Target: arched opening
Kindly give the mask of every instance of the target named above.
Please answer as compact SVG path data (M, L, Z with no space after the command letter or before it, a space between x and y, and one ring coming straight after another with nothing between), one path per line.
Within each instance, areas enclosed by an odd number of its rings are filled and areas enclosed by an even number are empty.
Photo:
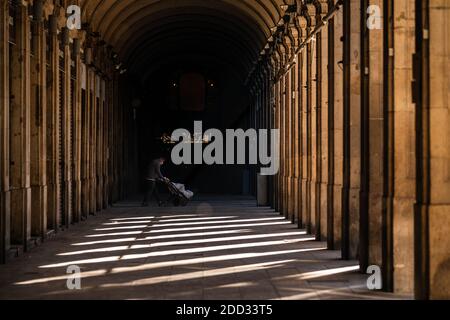
M250 91L245 82L271 32L270 28L277 24L281 14L277 1L246 3L238 1L222 1L213 3L205 0L189 0L181 3L174 1L145 2L133 1L111 3L99 1L86 1L83 10L86 20L91 21L92 29L99 32L105 41L113 47L124 71L121 77L121 94L123 103L129 104L136 100L140 101L139 106L133 106L130 128L135 128L128 141L131 165L127 189L130 194L139 192L146 165L151 158L162 153L169 154L171 144L165 144L160 140L170 135L175 129L184 128L192 131L194 121L202 121L204 131L214 127L223 131L228 128L252 126L243 120L250 109ZM250 166L192 165L175 166L168 164L164 169L166 174L175 180L188 184L199 192L229 194L247 194L255 192L255 177Z

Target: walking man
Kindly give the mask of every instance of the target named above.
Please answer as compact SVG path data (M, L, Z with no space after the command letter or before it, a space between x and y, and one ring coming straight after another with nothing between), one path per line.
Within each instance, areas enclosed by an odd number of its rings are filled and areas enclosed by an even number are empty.
M158 206L162 206L164 204L160 197L157 186L157 182L160 180L168 180L161 174L161 167L165 162L166 159L163 157L159 157L159 158L152 160L149 165L146 174L146 190L145 197L143 201L142 206L146 207L149 205L148 201L151 201L153 194L158 202Z

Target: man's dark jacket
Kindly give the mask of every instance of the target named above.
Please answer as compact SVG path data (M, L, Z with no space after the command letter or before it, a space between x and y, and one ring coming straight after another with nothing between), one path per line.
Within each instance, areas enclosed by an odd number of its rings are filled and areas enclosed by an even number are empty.
M148 180L152 180L163 179L164 177L161 173L160 169L161 169L160 159L154 159L149 165L147 171L146 179Z

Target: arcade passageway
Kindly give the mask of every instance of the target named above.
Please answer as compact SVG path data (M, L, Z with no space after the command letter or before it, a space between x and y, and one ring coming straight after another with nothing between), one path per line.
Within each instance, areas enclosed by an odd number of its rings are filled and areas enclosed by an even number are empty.
M431 299L450 298L450 119L449 111L450 1L441 0L247 0L0 0L0 263L0 298L165 298L169 299L248 298L402 298ZM139 208L147 163L156 156L171 153L171 133L177 128L193 129L194 121L202 121L204 129L280 129L280 172L274 176L261 176L259 165L176 165L170 162L163 169L165 175L195 191L197 198L186 207ZM73 264L81 267L83 288L79 291L66 290L67 268ZM380 267L383 287L379 292L369 292L366 285L368 266Z
M184 208L136 208L136 203L124 202L83 224L78 225L21 258L5 266L0 266L0 299L133 299L206 300L327 299L409 299L409 295L394 295L390 293L372 292L367 289L367 276L359 273L358 261L340 261L340 251L329 251L325 242L319 242L267 207L255 207L255 201L245 197L213 197L209 196ZM81 290L67 290L67 266L76 265L81 268Z

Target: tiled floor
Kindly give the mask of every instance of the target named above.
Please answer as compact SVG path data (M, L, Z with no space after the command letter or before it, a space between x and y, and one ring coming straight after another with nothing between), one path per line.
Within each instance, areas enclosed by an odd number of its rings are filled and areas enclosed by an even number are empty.
M231 199L211 198L194 202L184 208L141 208L132 203L123 203L64 232L18 259L0 267L0 299L214 299L389 299L400 298L390 294L370 292L366 287L367 276L358 272L357 261L339 261L339 252L325 250L326 243L313 241L313 238L268 208L256 208L254 201L237 198ZM67 268L73 265L79 266L81 270L81 290L67 290Z

